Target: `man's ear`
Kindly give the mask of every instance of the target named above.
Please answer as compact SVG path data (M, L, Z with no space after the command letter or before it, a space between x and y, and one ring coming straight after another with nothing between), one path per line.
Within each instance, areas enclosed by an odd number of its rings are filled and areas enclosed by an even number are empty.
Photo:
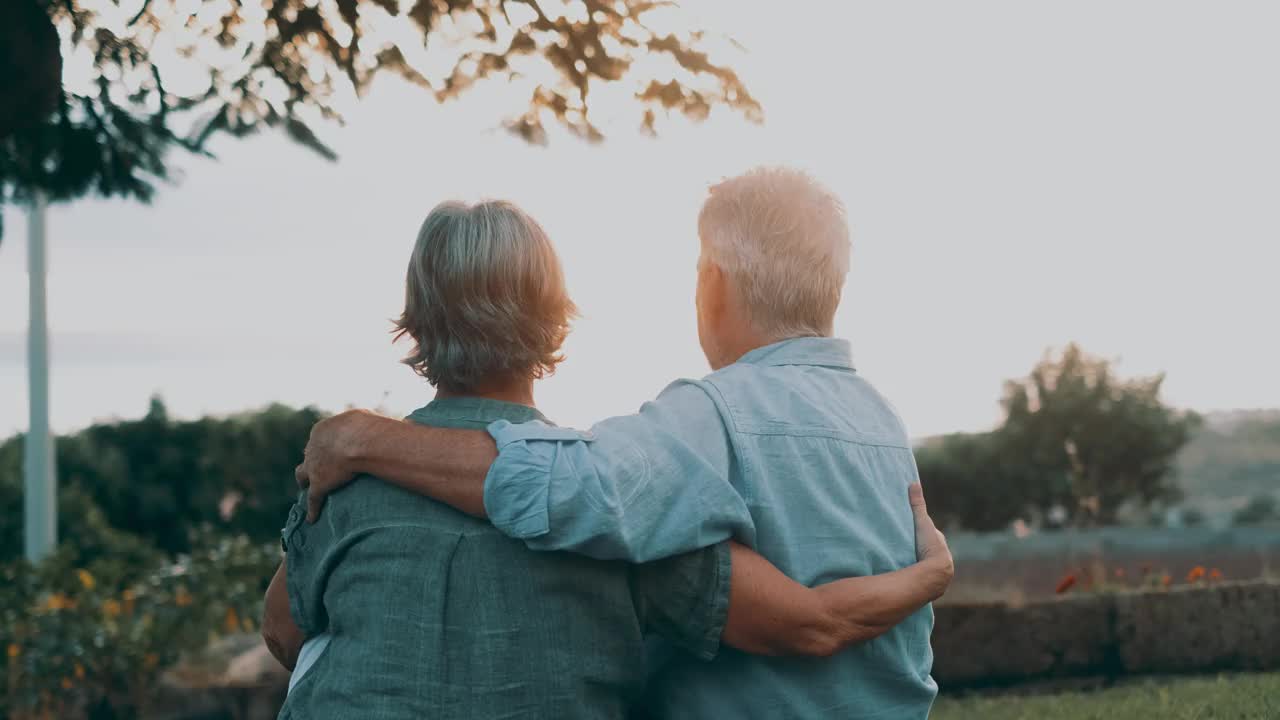
M704 310L707 320L714 322L721 320L725 311L727 302L727 294L729 290L728 279L722 269L714 263L706 262L701 266Z

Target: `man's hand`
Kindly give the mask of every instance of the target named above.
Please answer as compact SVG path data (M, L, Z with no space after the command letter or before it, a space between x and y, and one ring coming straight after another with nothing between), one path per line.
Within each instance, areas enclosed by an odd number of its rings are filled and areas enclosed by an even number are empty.
M937 585L935 599L943 594L954 576L954 562L944 535L935 525L928 513L926 503L921 484L917 482L910 485L908 489L909 498L914 517L918 560L922 564L928 564L935 572Z
M358 449L371 419L381 417L367 410L348 410L316 423L312 428L302 464L297 467L295 474L299 488L308 489L307 506L307 522L315 523L327 496L351 481L356 473L355 462L359 455Z

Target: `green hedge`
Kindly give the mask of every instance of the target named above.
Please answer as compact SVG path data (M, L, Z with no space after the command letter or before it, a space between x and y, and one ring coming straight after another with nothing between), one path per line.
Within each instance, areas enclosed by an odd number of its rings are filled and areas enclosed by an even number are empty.
M143 419L105 422L57 439L56 452L59 481L59 527L61 538L84 546L82 535L88 514L96 514L99 525L128 534L171 556L193 550L192 529L207 525L227 534L243 534L261 543L275 539L297 493L293 475L313 424L325 415L313 408L295 409L279 405L224 418L203 418L189 421L171 419L160 400L153 400L150 412ZM0 444L0 563L22 556L22 437L16 436Z

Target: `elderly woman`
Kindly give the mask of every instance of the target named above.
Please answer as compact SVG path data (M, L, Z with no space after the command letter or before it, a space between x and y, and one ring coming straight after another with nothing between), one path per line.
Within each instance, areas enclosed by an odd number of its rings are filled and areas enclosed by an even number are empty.
M749 549L725 543L645 565L598 561L568 554L533 552L483 521L365 475L332 496L316 524L304 523L305 497L293 508L283 533L287 556L268 590L263 634L276 657L295 671L281 718L623 718L640 700L646 677L645 636L656 635L682 651L709 660L723 642L754 653L823 655L879 635L942 592L950 578L950 554L920 503L917 514L922 562L893 574L842 580L810 590L794 583ZM405 362L435 387L435 398L405 420L437 427L482 429L496 421L551 423L534 407L533 384L555 370L575 308L566 291L560 264L546 233L532 218L508 202L446 203L434 208L422 226L408 267L405 306L395 328L415 344Z

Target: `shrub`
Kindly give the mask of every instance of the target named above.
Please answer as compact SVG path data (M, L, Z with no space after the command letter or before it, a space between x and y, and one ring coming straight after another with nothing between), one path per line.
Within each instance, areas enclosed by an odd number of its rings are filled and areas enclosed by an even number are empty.
M1233 519L1235 524L1244 526L1269 524L1280 522L1280 504L1273 495L1258 495L1251 499L1249 503L1235 514Z
M162 673L185 651L198 651L220 634L254 630L265 588L279 559L278 546L257 544L244 537L214 537L205 533L195 547L201 548L172 562L155 554L149 567L138 568L107 554L85 567L77 566L78 551L67 546L35 568L20 560L0 568L0 645L5 648L6 673L0 711L11 720L75 716L86 712L92 716L127 718L142 715Z

